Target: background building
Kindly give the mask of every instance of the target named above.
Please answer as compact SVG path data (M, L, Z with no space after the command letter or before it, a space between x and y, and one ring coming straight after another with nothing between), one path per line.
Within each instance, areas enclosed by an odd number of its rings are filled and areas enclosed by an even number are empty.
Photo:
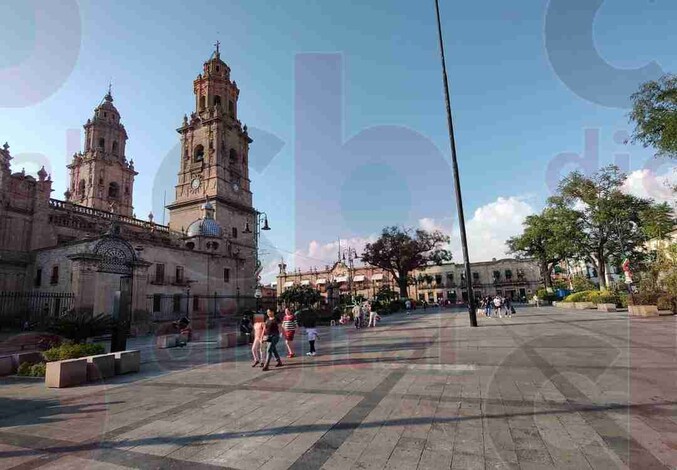
M352 268L340 261L321 270L299 271L287 271L284 261L279 265L280 269L276 284L278 297L287 289L295 285L309 285L318 289L327 301L335 301L344 296L359 295L369 299L374 298L381 288L386 287L399 293L396 281L391 274L373 266L359 266ZM499 294L516 299L530 297L542 284L537 263L531 260L506 259L494 260L487 262L472 263L473 289L476 297ZM448 263L438 266L431 266L410 273L409 297L430 302L447 301L454 303L467 301L468 293L463 264Z

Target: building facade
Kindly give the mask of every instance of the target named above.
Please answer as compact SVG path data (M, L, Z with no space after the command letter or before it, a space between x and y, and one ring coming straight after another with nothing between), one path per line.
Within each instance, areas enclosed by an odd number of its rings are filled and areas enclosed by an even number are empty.
M287 289L295 285L306 285L316 287L328 302L350 295L373 299L381 288L386 287L395 292L399 292L396 280L387 272L373 266L360 266L351 268L340 260L332 266L326 266L324 270L297 271L288 271L283 261L279 266L280 270L276 284L278 297ZM542 284L537 263L531 260L509 259L494 260L486 262L471 263L473 290L475 297L498 294L515 299L530 298ZM453 304L468 301L468 291L463 264L447 263L438 266L430 266L410 273L409 297L421 301L434 302L447 301Z
M135 169L133 161L126 154L127 132L110 90L84 125L85 139L83 151L75 154L69 166L70 180L63 199L54 199L51 177L42 168L35 177L22 173L12 173L10 148L6 143L0 151L0 290L25 299L36 293L45 296L63 294L69 297L68 308L84 311L114 313L120 301L121 279L129 277L102 268L105 262L122 255L120 249L102 253L96 251L113 226L126 247L131 247L132 310L136 312L164 313L170 316L188 312L217 312L225 314L237 310L241 298L253 297L256 284L256 239L250 227L255 227L257 211L253 208L248 168L249 135L237 117L238 89L217 48L193 84L196 105L177 130L184 150L179 161L175 200L168 206L170 223L166 226L155 223L150 213L146 221L135 217L133 207ZM0 301L0 315L34 314L35 306ZM52 302L41 309L40 314L61 314L65 303Z

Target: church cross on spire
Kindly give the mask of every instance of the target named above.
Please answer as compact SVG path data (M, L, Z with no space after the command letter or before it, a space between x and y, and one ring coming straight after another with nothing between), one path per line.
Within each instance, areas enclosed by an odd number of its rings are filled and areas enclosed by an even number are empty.
M215 44L216 52L216 54L219 54L219 51L220 41L217 40Z

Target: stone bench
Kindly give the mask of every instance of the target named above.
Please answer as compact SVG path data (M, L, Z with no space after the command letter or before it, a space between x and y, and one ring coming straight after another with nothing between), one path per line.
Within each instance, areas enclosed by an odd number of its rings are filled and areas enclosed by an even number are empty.
M15 372L14 363L12 356L4 356L0 358L0 376L4 376L13 374Z
M234 332L229 333L222 333L218 336L217 343L217 348L229 348L234 347L240 345L245 345L249 344L249 336Z
M45 383L47 387L54 388L60 388L78 385L87 382L87 359L83 358L73 359L58 361L47 362L46 369Z
M86 357L87 363L87 381L96 381L107 378L113 377L115 374L115 355L111 353L112 354L104 354Z
M597 305L597 310L603 312L616 312L617 310L616 304L612 303L602 303Z
M115 357L115 373L118 375L134 372L138 372L140 369L140 350L128 350L113 353Z

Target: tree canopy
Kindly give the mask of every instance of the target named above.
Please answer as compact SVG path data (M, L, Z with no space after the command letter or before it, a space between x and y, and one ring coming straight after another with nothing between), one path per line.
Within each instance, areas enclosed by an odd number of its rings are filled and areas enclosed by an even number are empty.
M384 228L378 240L365 246L362 256L363 262L380 268L390 273L397 281L401 297L408 297L407 287L408 285L409 273L418 268L429 265L439 265L452 259L451 252L443 247L451 241L448 236L439 231L411 230L393 226Z
M295 285L286 289L280 296L280 300L289 306L295 309L300 308L310 307L318 303L322 298L322 297L319 291L311 286L307 285Z
M668 74L655 81L650 81L642 84L639 90L631 96L632 104L632 110L629 115L630 121L635 123L635 129L631 141L642 143L644 147L652 147L656 149L658 156L666 156L672 158L677 158L677 75Z

